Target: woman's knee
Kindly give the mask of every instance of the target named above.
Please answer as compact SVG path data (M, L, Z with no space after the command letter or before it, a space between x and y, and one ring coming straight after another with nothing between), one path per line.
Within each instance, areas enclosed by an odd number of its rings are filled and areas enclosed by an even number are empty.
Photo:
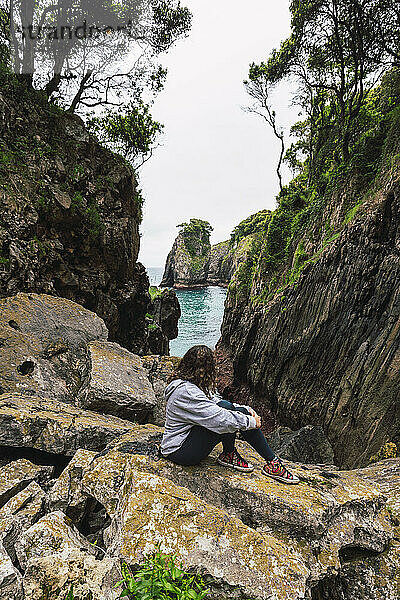
M232 403L226 400L222 400L216 404L219 404L217 405L228 410L239 412L241 412L248 415L250 414L248 410L245 407L241 406L236 406Z

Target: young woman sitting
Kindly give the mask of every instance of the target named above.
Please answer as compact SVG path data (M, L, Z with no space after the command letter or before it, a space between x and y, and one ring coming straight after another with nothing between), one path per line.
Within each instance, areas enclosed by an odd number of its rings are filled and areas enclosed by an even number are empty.
M222 441L223 451L218 458L219 464L244 472L252 472L255 468L241 456L235 448L236 435L240 430L242 439L249 443L265 461L262 471L263 474L288 484L299 484L298 478L287 470L280 459L269 446L261 430L261 419L252 408L221 400L216 394L216 366L213 352L206 346L194 346L185 354L165 391L167 401L165 430L160 449L161 455L177 464L186 466L198 464L207 457L218 443Z

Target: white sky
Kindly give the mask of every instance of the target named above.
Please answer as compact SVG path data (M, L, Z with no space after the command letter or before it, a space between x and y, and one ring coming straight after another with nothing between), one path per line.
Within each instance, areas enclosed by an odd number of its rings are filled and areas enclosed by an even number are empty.
M193 14L193 26L188 38L180 41L164 58L163 63L169 70L166 86L153 107L153 117L165 124L165 132L159 148L141 170L141 186L146 199L139 260L147 267L162 266L177 234L176 225L193 217L208 220L214 228L212 243L228 239L232 230L242 219L264 208L274 208L278 185L275 170L280 145L259 117L245 113L241 108L250 102L242 83L246 79L250 62L266 60L272 48L277 47L290 31L289 0L249 0L242 2L235 0L184 0L183 4L189 7ZM287 126L297 120L297 110L290 106L290 97L287 88L279 91L275 103L278 119Z

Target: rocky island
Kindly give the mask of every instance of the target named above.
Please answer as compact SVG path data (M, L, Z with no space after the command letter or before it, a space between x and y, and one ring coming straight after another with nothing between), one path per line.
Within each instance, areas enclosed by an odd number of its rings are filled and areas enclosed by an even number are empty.
M182 288L188 288L214 286L228 287L233 275L241 263L247 256L247 252L252 243L255 234L259 232L265 220L270 214L270 210L263 210L243 220L233 231L230 239L214 245L210 245L210 235L212 231L212 227L209 222L193 218L189 222L178 226L181 230L174 242L173 246L167 258L161 287Z

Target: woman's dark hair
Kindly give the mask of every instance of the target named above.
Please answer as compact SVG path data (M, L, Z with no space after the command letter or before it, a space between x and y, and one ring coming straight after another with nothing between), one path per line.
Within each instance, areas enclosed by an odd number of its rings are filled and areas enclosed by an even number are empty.
M204 345L197 345L188 350L175 370L170 380L179 379L185 380L194 384L202 390L209 397L215 393L216 389L216 365L214 355L211 349Z

